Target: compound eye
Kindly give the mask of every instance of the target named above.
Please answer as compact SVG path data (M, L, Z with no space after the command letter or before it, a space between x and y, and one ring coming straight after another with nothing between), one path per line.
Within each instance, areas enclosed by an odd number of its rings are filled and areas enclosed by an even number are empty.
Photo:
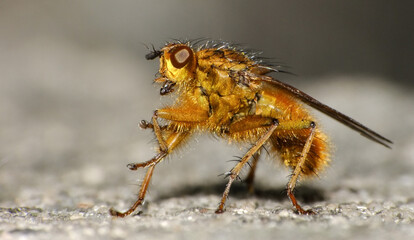
M184 67L192 58L193 57L193 53L191 49L187 46L179 46L171 50L171 62L174 67L179 69L180 68Z

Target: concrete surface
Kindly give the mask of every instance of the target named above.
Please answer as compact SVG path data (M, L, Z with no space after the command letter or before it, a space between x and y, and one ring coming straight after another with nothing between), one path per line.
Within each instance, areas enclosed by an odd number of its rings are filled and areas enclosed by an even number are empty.
M2 31L0 67L0 239L277 239L414 239L414 97L412 87L393 83L391 79L373 75L341 74L318 77L301 82L290 77L288 81L316 98L367 125L395 142L391 150L370 141L336 122L316 113L322 126L331 137L335 150L332 166L318 178L302 182L297 192L298 199L306 207L316 209L317 216L300 216L295 214L289 201L283 192L289 172L276 161L268 158L259 163L256 181L256 194L249 196L243 183L236 183L231 190L226 213L219 215L214 214L226 182L220 174L229 170L235 164L229 160L246 152L246 146L229 146L224 142L209 136L197 136L184 147L157 167L145 204L136 215L122 219L112 219L107 212L111 206L123 211L133 203L143 171L132 172L125 167L128 163L148 160L153 155L154 139L152 132L137 129L140 119L149 120L154 109L168 103L168 97L160 99L158 87L151 85L158 63L144 60L145 47L141 53L127 51L116 45L93 46L81 44L68 38L51 34L33 34L31 38L22 37L11 28Z

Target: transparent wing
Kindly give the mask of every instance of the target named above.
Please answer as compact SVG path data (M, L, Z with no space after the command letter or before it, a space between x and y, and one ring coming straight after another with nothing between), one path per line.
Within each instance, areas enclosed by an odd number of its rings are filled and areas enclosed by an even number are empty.
M332 108L324 104L300 90L290 85L268 76L252 74L247 72L239 72L240 77L243 77L243 81L247 82L251 81L255 82L260 81L266 82L274 86L285 90L306 104L314 108L331 117L352 129L358 132L362 135L373 141L378 143L388 148L392 148L390 146L393 142L365 126L355 120Z

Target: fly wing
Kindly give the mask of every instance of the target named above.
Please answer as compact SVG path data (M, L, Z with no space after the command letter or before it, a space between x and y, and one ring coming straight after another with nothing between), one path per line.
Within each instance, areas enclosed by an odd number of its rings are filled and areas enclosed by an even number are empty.
M371 140L380 144L388 148L391 148L392 141L384 137L372 130L353 119L334 109L324 104L300 90L288 84L282 82L269 76L250 74L244 71L240 76L244 77L245 81L247 79L254 82L261 81L266 82L281 89L285 90L306 104L312 107L333 118Z

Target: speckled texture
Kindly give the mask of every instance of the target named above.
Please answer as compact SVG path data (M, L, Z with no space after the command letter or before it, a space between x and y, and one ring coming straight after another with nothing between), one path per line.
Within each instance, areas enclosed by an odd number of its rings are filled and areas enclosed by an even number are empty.
M159 89L151 86L158 63L145 61L144 56L146 50L143 46L140 52L126 51L121 44L88 45L75 40L78 36L59 35L59 31L45 23L59 15L44 15L49 8L32 13L27 10L19 12L20 7L16 5L8 11L2 10L0 25L9 28L1 28L0 55L0 239L255 239L414 239L414 114L412 89L396 84L384 77L365 75L334 75L309 79L304 82L297 80L289 82L320 100L362 122L395 142L391 150L369 141L334 121L320 115L318 124L330 135L335 151L332 165L316 179L302 182L297 192L298 200L307 208L312 207L318 214L314 216L298 216L283 192L289 172L276 161L266 160L259 162L256 183L256 194L249 196L243 183L237 183L232 187L225 214L214 214L226 182L220 174L229 170L235 164L229 160L246 152L246 146L231 146L213 137L198 136L156 168L145 204L136 215L122 219L112 219L107 212L111 206L123 211L132 204L144 171L129 171L125 166L131 162L148 160L154 153L155 141L151 131L138 129L137 125L141 119L149 120L154 109L167 103L168 98L160 100ZM13 25L21 12L28 19L45 17L42 26L32 26L25 31L21 24ZM57 7L57 13L65 11ZM13 21L4 21L9 16ZM29 34L30 38L18 34ZM242 177L248 172L245 168Z
M67 208L24 208L0 208L2 239L48 239L52 238L67 239L136 239L136 237L147 239L207 239L215 238L226 239L233 237L240 239L249 239L253 238L268 239L276 237L282 237L286 239L304 238L311 239L363 239L388 239L396 237L402 237L413 236L414 203L398 201L379 202L375 201L369 202L330 203L322 202L311 204L319 214L315 216L299 216L291 210L289 204L281 204L273 201L258 198L238 199L230 205L228 210L225 214L219 215L214 214L214 203L220 199L215 196L188 196L152 202L148 204L144 213L123 219L113 219L107 215L108 206L103 204L99 205Z

